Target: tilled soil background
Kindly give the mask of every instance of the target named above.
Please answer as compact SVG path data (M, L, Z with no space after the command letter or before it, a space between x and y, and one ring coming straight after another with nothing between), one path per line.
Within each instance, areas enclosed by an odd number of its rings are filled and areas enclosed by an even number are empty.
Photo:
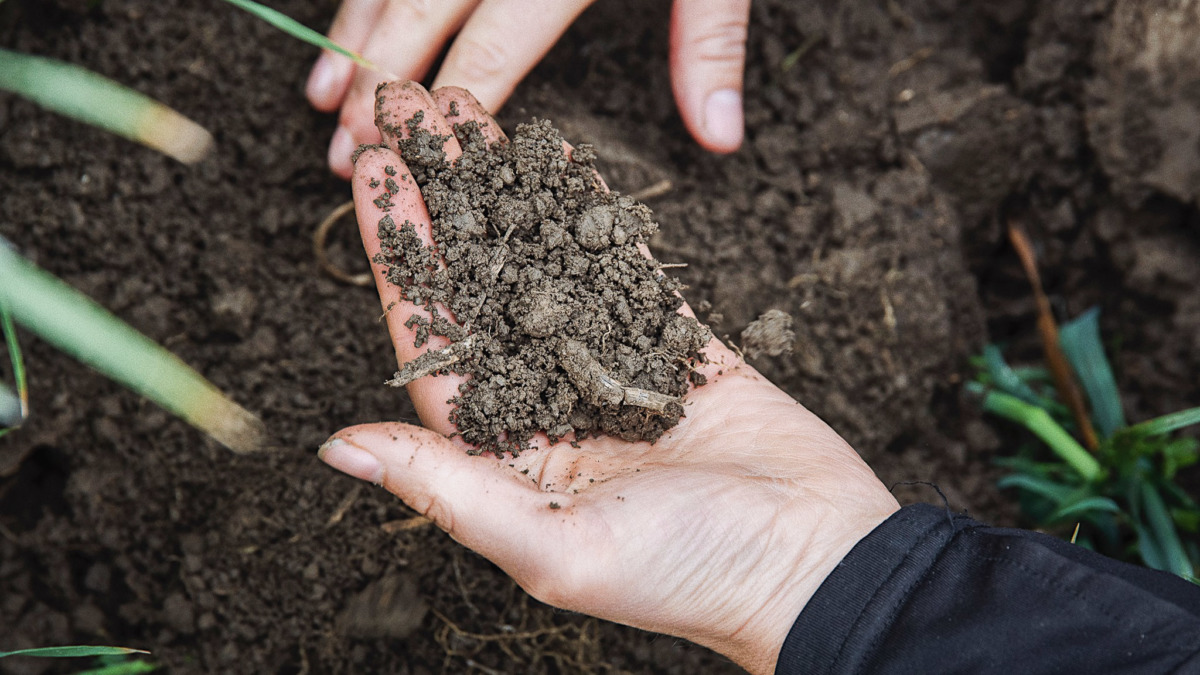
M0 4L0 46L86 65L172 105L214 131L216 155L192 168L41 110L8 94L0 97L0 232L31 257L167 346L265 419L282 449L271 456L235 457L154 407L26 335L33 419L0 442L0 650L70 642L144 646L171 672L289 673L582 672L738 672L722 658L681 642L550 609L529 598L493 566L418 520L397 499L321 466L313 451L332 431L354 422L415 418L404 395L383 385L395 366L373 292L322 276L310 250L312 229L350 191L323 167L333 120L307 108L301 87L315 52L222 3L165 3L148 0L11 0ZM1132 420L1200 403L1200 233L1195 202L1200 191L1200 20L1165 0L923 0L756 1L747 70L747 143L732 157L707 156L687 138L667 91L667 3L598 2L521 87L500 118L507 127L535 116L552 119L571 141L594 143L609 186L629 193L670 180L671 189L649 201L662 228L650 248L689 285L686 295L718 333L736 337L761 312L779 308L796 318L794 354L756 360L759 369L842 432L888 483L936 482L953 507L1004 525L1018 522L1010 499L995 490L992 457L1011 437L959 397L971 357L990 339L1011 344L1013 354L1034 357L1032 300L1001 229L1009 218L1023 222L1040 245L1046 286L1065 315L1099 303ZM271 4L312 26L327 27L336 5L288 0ZM348 222L333 237L333 256L348 269L367 269ZM924 485L900 485L901 502L940 499ZM41 673L47 662L4 660L0 672Z

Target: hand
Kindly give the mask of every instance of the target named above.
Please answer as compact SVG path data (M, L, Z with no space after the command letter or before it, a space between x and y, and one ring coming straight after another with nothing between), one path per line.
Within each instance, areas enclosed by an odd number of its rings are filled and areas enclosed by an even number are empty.
M350 157L357 145L375 143L380 139L373 122L374 91L377 83L391 79L422 79L445 44L457 33L432 86L456 86L471 90L488 111L498 111L517 84L548 51L591 0L344 0L329 32L329 38L373 62L386 72L375 72L355 66L348 58L325 51L312 69L305 91L315 109L330 112L340 109L339 125L329 145L329 165L335 174L348 179L352 169ZM738 149L743 137L742 82L750 0L675 0L670 27L670 64L674 94L686 127L704 148L725 154Z
M719 651L754 673L770 673L792 622L821 583L852 546L897 509L897 503L860 458L835 432L714 339L705 347L707 384L687 394L684 419L654 444L625 442L607 437L551 445L543 434L516 459L468 455L447 417L462 376L426 376L408 387L425 428L398 423L363 425L340 431L318 451L322 459L341 471L384 486L459 541L492 560L536 598L553 605L650 630L680 636ZM352 182L361 231L369 258L380 251L376 225L383 215L368 184L385 180L384 167L395 167L400 193L394 197L393 219L412 221L428 246L431 228L425 204L396 151L398 138L385 136L385 148L366 149L357 160ZM492 141L503 137L480 103L460 88L443 88L430 94L412 82L391 84L380 91L381 119L406 120L425 110L423 126L435 134L452 134L445 150L450 161L462 153L443 115L456 103L460 120L479 120ZM384 265L372 265L399 362L408 362L426 349L446 346L444 338L418 349L406 320L421 309L403 300L400 290L385 279ZM408 134L401 123L388 128Z

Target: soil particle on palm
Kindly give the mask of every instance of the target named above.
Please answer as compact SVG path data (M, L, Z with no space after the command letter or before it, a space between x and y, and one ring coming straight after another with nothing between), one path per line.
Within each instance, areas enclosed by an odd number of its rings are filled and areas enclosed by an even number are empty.
M771 356L778 356L791 353L796 337L793 327L793 316L777 309L772 309L765 312L743 330L741 337L742 342L741 349L747 358L753 359L762 355Z
M454 126L464 151L457 163L446 163L443 138L421 129L419 116L405 122L411 136L400 143L401 153L421 189L432 220L434 247L425 247L411 221L397 223L389 214L379 221L381 252L376 261L388 265L388 279L401 287L404 297L429 311L431 320L416 319L418 347L431 335L447 336L453 344L408 363L392 382L402 384L429 373L453 372L470 377L453 400L451 417L463 438L481 452L519 452L539 430L555 440L573 432L576 440L603 433L631 441L655 440L680 420L691 373L712 333L694 319L680 315L680 286L638 248L657 228L647 207L605 189L596 176L591 149L582 146L566 156L560 134L545 120L519 126L512 140L488 146L475 122ZM376 201L387 206L396 191L384 182ZM381 119L384 136L397 132Z

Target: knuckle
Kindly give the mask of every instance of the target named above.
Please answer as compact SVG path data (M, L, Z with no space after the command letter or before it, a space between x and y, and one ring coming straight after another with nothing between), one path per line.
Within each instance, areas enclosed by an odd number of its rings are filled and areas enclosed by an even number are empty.
M692 38L692 48L696 57L704 61L719 62L741 62L745 56L747 33L747 22L744 18L730 17L705 27Z
M433 13L434 8L433 4L434 0L391 0L391 5L397 13L403 16L406 20L411 21L422 22L430 18Z
M453 512L447 503L432 494L410 505L418 512L429 519L440 528L450 534L454 535L454 524L455 520Z
M475 38L461 37L455 45L456 52L453 67L470 81L479 82L498 77L507 70L508 54L501 44L493 41Z

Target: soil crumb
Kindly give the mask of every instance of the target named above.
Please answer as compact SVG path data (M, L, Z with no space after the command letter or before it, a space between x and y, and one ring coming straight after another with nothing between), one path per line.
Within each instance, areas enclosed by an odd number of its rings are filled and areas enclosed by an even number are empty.
M796 337L793 327L793 319L791 315L776 309L772 309L765 312L747 326L741 334L742 344L741 348L746 357L753 359L762 355L775 356L791 353Z
M420 118L407 121L413 135L401 143L402 154L423 194L432 220L435 246L426 248L409 220L398 224L389 214L378 222L382 251L376 261L388 265L388 279L402 288L405 297L430 312L430 318L413 316L419 347L432 335L446 336L453 344L407 364L391 383L401 385L430 373L456 372L470 377L453 400L452 418L462 438L480 452L519 453L539 430L556 441L572 433L577 440L604 433L629 441L654 441L683 417L682 400L691 382L704 383L692 371L712 333L694 319L680 315L680 286L639 249L657 228L648 207L605 189L596 175L592 148L582 145L566 156L560 133L544 120L518 126L512 139L488 146L475 121L453 125L464 152L453 166L445 161L444 138L419 128ZM392 179L382 181L379 202L386 209L398 186Z

